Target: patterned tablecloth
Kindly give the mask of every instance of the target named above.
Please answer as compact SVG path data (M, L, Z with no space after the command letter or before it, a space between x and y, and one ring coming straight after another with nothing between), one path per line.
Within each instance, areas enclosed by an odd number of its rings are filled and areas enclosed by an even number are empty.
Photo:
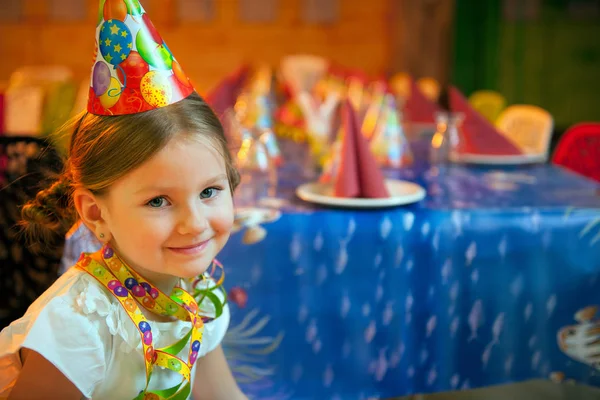
M220 257L227 269L234 319L227 346L233 364L247 391L262 399L368 399L478 387L542 377L559 381L573 380L600 386L600 326L595 305L600 303L600 185L550 165L501 168L454 166L434 168L422 162L400 171L386 171L387 176L414 181L425 187L429 195L423 202L406 207L368 211L322 209L295 199L298 171L281 170L279 199L264 204L279 207L279 218L263 217L271 222L244 228L233 236ZM414 144L415 159L425 160L426 145L422 142Z
M285 145L288 163L280 172L279 196L258 205L257 209L240 211L237 230L220 256L227 272L226 282L232 306L232 325L223 344L238 381L251 397L263 399L369 399L479 387L536 378L577 381L600 386L600 324L596 306L600 301L600 185L550 165L503 168L452 166L433 168L422 162L400 171L385 171L388 176L416 181L427 189L427 199L411 206L367 211L324 209L297 200L292 191L301 181L292 156L302 153ZM415 159L425 159L426 145L415 143ZM75 236L67 242L67 253L77 253Z

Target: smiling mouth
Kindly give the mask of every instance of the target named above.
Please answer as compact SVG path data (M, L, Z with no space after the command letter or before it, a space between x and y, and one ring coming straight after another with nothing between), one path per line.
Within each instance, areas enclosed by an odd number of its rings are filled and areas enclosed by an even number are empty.
M177 247L168 247L168 249L178 254L189 255L194 255L202 252L207 246L212 239L208 239L208 240L194 244L189 246Z

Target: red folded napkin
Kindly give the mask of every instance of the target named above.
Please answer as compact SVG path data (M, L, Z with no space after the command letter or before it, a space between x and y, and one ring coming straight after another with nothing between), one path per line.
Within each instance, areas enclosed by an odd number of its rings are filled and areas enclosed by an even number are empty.
M462 125L462 136L464 152L472 154L495 155L518 155L522 154L519 148L515 145L507 138L497 131L493 125L474 109L470 105L468 101L456 87L450 86L449 91L449 99L450 107L453 112L459 112L465 115Z
M346 100L342 107L342 120L343 138L341 152L341 162L339 170L335 180L334 194L336 197L357 198L384 198L389 196L383 176L377 164L375 159L370 151L368 142L361 132L356 117L355 112L349 100Z
M224 79L208 92L205 98L207 102L213 109L218 117L221 118L227 109L233 108L248 76L250 69L248 65L243 65Z
M421 91L415 81L411 77L411 86L410 95L403 106L404 119L409 122L426 123L435 123L435 114L441 110L438 104L428 99Z

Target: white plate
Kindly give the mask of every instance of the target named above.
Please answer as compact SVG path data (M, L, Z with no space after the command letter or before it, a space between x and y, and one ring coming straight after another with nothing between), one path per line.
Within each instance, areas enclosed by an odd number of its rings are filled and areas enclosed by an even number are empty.
M386 180L385 183L391 197L385 198L345 198L333 196L334 188L333 184L326 184L315 182L303 184L296 189L296 193L302 200L313 203L330 206L334 206L348 208L379 208L403 205L414 203L420 201L425 197L426 193L425 189L415 183L399 180Z
M547 161L547 156L544 154L532 154L510 155L488 155L478 154L463 153L456 155L451 155L450 159L454 162L473 164L490 165L518 165L539 163L543 163Z

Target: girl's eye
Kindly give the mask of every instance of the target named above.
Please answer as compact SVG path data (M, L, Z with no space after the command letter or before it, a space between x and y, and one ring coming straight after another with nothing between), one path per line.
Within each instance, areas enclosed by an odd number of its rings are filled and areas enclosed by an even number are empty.
M158 208L163 207L167 205L167 202L165 198L163 197L157 197L152 199L146 204L149 206L153 208Z
M202 199L206 199L214 197L218 192L221 189L215 188L207 188L201 192L200 196Z

